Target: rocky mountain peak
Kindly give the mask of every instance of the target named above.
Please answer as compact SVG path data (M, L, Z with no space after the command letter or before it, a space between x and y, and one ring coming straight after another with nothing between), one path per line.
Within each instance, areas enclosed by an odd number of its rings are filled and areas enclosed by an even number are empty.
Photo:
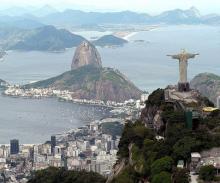
M74 57L73 57L71 69L74 70L86 65L93 65L97 67L102 67L102 64L101 57L98 51L95 47L95 46L91 44L91 43L87 41L83 41L76 49Z
M191 87L197 90L205 96L209 98L212 102L216 104L217 100L216 100L219 95L220 97L220 76L217 75L212 73L200 73L192 79L190 83Z

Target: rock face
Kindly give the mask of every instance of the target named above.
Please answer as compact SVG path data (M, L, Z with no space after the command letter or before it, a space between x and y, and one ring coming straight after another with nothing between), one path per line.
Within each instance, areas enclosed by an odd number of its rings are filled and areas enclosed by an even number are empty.
M141 115L141 120L145 123L148 128L153 128L155 127L157 122L156 123L156 118L160 117L156 115L160 113L160 112L159 108L156 106L149 106L151 107L146 107L142 110ZM162 122L162 124L161 127L163 124Z
M86 41L83 41L81 45L76 48L75 54L73 58L71 68L72 70L77 69L83 66L88 65L92 65L96 67L101 67L102 65L100 54L99 54L97 49L90 43Z
M208 73L201 73L193 78L190 84L191 86L191 88L193 88L197 90L202 94L207 97L214 103L216 103L218 95L219 97L220 95L220 76L214 74Z

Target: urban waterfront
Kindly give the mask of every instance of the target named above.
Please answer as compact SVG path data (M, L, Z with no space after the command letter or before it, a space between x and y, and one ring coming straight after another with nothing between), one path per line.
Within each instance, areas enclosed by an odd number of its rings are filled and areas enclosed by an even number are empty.
M7 97L0 94L0 112L1 110L0 117L1 124L0 133L0 144L8 144L10 139L16 138L20 140L21 143L29 144L38 143L42 143L50 139L51 134L56 134L61 133L68 130L82 126L86 124L91 121L103 118L103 117L107 116L108 111L104 108L81 105L65 102L60 102L56 99L52 98L36 99L30 99Z

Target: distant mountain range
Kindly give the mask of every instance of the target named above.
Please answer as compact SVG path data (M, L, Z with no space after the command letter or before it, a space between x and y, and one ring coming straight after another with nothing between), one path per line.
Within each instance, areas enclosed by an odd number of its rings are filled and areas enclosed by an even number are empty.
M61 12L49 6L45 6L41 8L29 10L16 7L14 7L4 11L0 11L0 24L3 16L5 20L9 20L10 18L14 19L15 17L21 20L26 19L33 20L45 24L60 26L65 26L69 25L73 26L80 25L115 24L207 24L216 25L220 24L220 15L215 14L205 15L204 16L200 14L199 10L194 7L186 10L178 9L167 11L155 16L150 15L146 13L138 13L129 11L115 12L107 12L103 13L99 12L86 12L78 10L73 10L69 9Z
M202 17L200 13L196 8L192 7L191 9L185 10L177 9L169 11L164 12L158 16L152 17L151 21L157 23L175 24L194 24L201 23L203 22Z
M69 24L135 24L188 24L192 24L205 23L209 21L209 18L204 21L198 10L196 8L192 7L191 9L185 10L177 9L161 13L160 15L152 16L148 14L131 12L132 11L114 12L103 13L95 12L86 12L75 10L67 10L63 12L59 12L52 14L50 14L44 17L43 18L42 22L52 24L59 25L64 24L62 25Z
M83 41L86 39L78 35L73 34L70 32L66 30L62 29L58 29L53 26L44 26L39 28L29 30L25 30L9 28L8 29L0 28L0 41L2 41L2 47L7 50L22 50L29 51L33 50L44 51L58 51L77 46Z
M30 51L34 50L41 51L60 51L69 48L75 47L87 39L80 36L72 33L64 29L59 29L48 25L44 25L37 28L22 29L17 27L17 28L9 26L0 26L0 37L1 47L6 50L13 50ZM93 41L93 44L97 46L122 46L128 42L128 41L113 35L105 35L96 40Z
M2 16L0 16L0 28L12 28L27 29L31 29L38 28L44 26L44 24L37 20L32 19L28 18L18 17Z
M0 11L0 15L13 16L21 16L30 15L38 17L46 16L46 15L58 12L59 11L54 8L48 5L45 5L45 6L38 8L28 7L26 8L15 6Z
M60 51L66 48L77 46L85 39L83 37L73 34L67 30L55 28L56 27L62 27L83 29L83 27L87 27L88 30L91 27L102 27L103 31L105 29L103 25L118 25L126 30L126 26L130 24L149 25L159 25L163 24L172 25L182 24L195 25L203 24L210 25L220 25L220 16L215 14L203 16L200 13L197 9L193 7L187 10L176 9L174 10L164 12L157 16L153 16L146 14L137 13L129 11L100 13L101 12L85 12L77 10L67 10L60 12L49 6L45 6L41 8L29 10L16 7L4 11L0 11L0 47L7 50L11 49L28 50ZM123 45L127 41L112 35L107 35L93 42L93 44L100 46L112 46ZM121 26L120 24L124 24L125 26Z

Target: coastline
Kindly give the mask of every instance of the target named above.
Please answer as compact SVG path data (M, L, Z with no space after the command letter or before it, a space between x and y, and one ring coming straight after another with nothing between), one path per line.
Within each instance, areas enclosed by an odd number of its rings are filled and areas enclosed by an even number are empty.
M130 37L131 38L139 33L140 32L133 32L123 37L123 39L128 40L126 41L130 41Z
M57 100L58 102L69 103L85 106L94 107L100 108L100 110L107 110L111 113L108 113L110 114L104 117L106 118L101 118L97 120L88 120L86 124L82 125L62 131L56 132L58 133L53 133L54 135L59 136L65 136L73 132L82 128L83 127L91 124L98 121L100 122L102 119L109 118L117 118L114 116L117 116L121 118L121 114L126 114L129 116L131 111L135 111L138 110L135 105L131 106L128 104L129 105L119 106L113 106L101 104L84 103L82 102L69 100L65 100L55 96L51 96L45 97L45 96L38 98L34 97L14 96L7 95L3 93L0 94L1 95L6 97L19 98L26 100L31 99L36 99L41 100L49 98ZM28 145L26 146L34 145L43 144L47 141L42 142L32 143L25 143L20 145ZM2 143L2 145L6 145L9 143ZM118 113L117 111L118 111L122 111ZM116 111L117 112L114 112L112 111ZM128 111L129 113L129 114L127 113Z
M59 100L57 101L62 101L71 102L76 104L80 104L92 106L97 106L115 109L123 107L127 108L125 107L135 106L138 101L140 101L141 100L130 99L123 102L109 101L105 101L94 99L78 99L71 97L74 93L67 90L58 90L51 88L34 88L26 89L22 88L19 86L9 86L4 90L2 91L1 95L3 95L16 98L19 97L26 99L30 98L31 99L51 98L55 98Z
M51 135L59 135L65 134L70 130L76 129L86 125L93 121L102 119L113 115L109 112L113 110L110 108L91 105L82 104L82 105L69 102L59 102L57 98L51 97L38 99L30 98L16 97L16 98L5 95L0 95L0 99L2 103L1 109L4 108L5 101L12 102L9 106L17 103L22 104L29 103L25 109L24 104L22 108L12 108L12 111L4 112L9 108L6 105L6 109L1 112L3 113L0 117L2 119L1 125L5 125L0 129L5 130L10 134L8 138L7 133L1 133L1 144L9 144L10 139L16 138L23 144L41 144L45 143L49 139ZM41 113L38 112L38 108L34 107L33 108L29 107L31 104L37 104L40 108L43 104L47 103L49 108L51 105L55 105L58 107L53 107L49 109L49 114L55 115L50 118L49 119L49 115L43 112L44 108L39 110ZM38 135L38 130L43 129L39 133L43 135ZM8 118L5 114L10 114L8 117L10 119L6 120ZM11 114L16 114L12 118ZM41 120L39 124L37 120ZM21 129L29 129L25 131ZM97 112L100 115L96 115ZM11 133L12 130L15 133ZM33 136L30 135L33 134Z
M141 31L134 31L136 32L130 31L122 31L118 32L114 32L113 35L120 38L124 39L128 41L130 41L130 38L134 36L140 32Z
M151 27L139 28L133 30L123 31L115 32L112 34L120 38L124 39L128 41L130 41L131 38L141 32L144 32L151 31L158 28L160 26L149 26Z

